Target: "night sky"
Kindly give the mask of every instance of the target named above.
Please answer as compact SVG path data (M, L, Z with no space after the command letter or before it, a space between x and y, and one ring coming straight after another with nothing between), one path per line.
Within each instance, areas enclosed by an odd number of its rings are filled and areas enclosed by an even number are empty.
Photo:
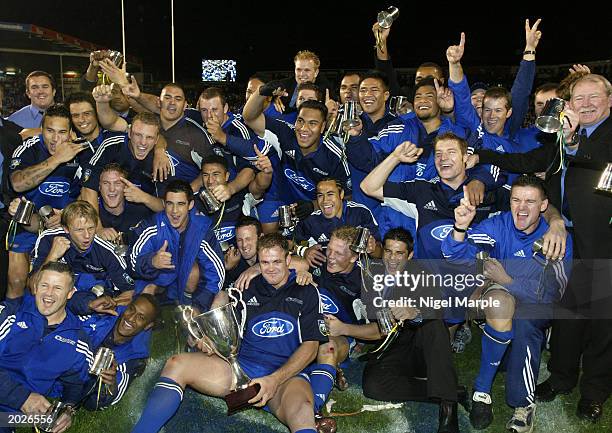
M469 2L452 2L453 5L469 5L460 11L442 2L386 1L333 1L243 2L235 0L209 1L175 0L176 81L199 81L202 58L230 58L238 61L238 80L242 81L255 71L292 69L292 56L300 49L310 49L318 53L322 61L322 68L369 68L373 63L373 40L371 28L378 12L392 4L400 8L400 16L392 29L389 41L390 51L397 67L414 67L424 61L433 61L446 66L445 51L449 43L458 43L460 31L467 32L465 65L517 65L524 45L524 19L542 17L543 38L538 49L537 60L539 65L593 61L612 58L612 28L607 12L601 9L591 17L557 3L553 7L530 11L523 7L524 13L501 13L505 9L516 9L514 2L489 2L482 6ZM4 0L0 20L4 21L37 24L121 51L121 27L120 0L92 1L57 0L20 2ZM127 52L143 58L146 72L153 72L158 80L170 80L170 1L125 0L127 28Z

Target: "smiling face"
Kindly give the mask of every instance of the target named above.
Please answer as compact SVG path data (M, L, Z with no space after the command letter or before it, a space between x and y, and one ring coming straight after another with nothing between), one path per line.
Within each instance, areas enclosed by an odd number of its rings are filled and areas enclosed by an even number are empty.
M612 96L607 93L606 88L602 82L596 82L585 80L581 80L573 87L570 103L572 109L578 113L580 126L589 126L594 125L610 115L610 108L612 105Z
M325 122L323 118L323 114L318 110L310 108L304 108L299 110L295 125L295 133L298 144L302 149L316 149L320 140L321 135L325 127Z
M119 336L126 338L132 337L144 330L148 330L154 325L155 317L155 310L152 304L143 298L137 298L129 304L126 310L121 315L116 324L116 331Z
M124 190L125 186L121 180L121 173L113 170L103 171L100 176L99 191L104 204L107 209L113 209L121 206L124 202Z
M50 324L55 323L55 319L65 314L65 308L67 301L71 296L74 290L71 277L68 273L58 272L50 270L45 270L38 274L38 280L35 285L34 290L35 300L37 308L41 315L45 316Z
M271 285L276 288L280 288L288 281L290 257L280 246L274 246L270 248L263 248L258 251L258 256L261 272L264 279Z
M88 138L96 138L94 136L98 128L98 124L95 107L94 109L89 102L77 102L69 105L69 109L73 125L82 136Z
M506 121L512 115L512 109L506 108L507 102L506 98L495 98L485 97L483 102L482 117L482 121L487 132L497 135L502 135Z
M344 196L344 191L337 186L336 181L322 181L317 184L317 191L316 196L317 202L322 213L325 218L330 219L336 217L340 217L342 213L343 200Z
M220 164L212 163L206 163L202 165L202 180L205 187L209 190L216 186L221 185L226 185L229 179L229 173L224 166Z
M181 232L185 230L189 221L189 211L194 207L194 200L189 201L185 192L167 192L165 198L165 212L167 217L170 222L171 226Z
M392 239L386 239L383 250L383 262L385 265L387 273L392 274L403 270L412 256L412 252L408 253L408 245L404 242Z
M327 246L326 253L326 268L329 273L347 273L351 271L357 259L357 254L352 251L348 242L335 236L332 236Z
M40 110L45 110L54 103L53 99L56 92L47 76L33 76L28 79L26 94L34 107Z
M415 84L419 83L422 80L427 77L432 77L437 79L440 83L444 83L444 77L443 73L439 68L432 66L422 66L417 69L415 77Z
M302 83L310 82L314 83L319 72L319 70L314 61L310 59L299 59L295 61L295 79L298 85Z
M160 95L160 116L163 120L171 122L176 121L183 116L186 105L185 95L182 89L174 86L165 86Z
M414 110L418 118L423 121L438 117L440 113L439 107L437 103L437 96L435 87L425 85L418 88L415 93L413 107L414 105Z
M435 165L440 178L447 181L452 181L465 176L465 165L467 161L467 155L463 154L459 143L457 140L449 139L442 139L436 143L434 154Z
M311 89L303 89L299 91L297 97L296 106L299 110L300 105L305 101L310 100L317 100L317 96L315 91Z
M484 98L485 90L483 89L478 89L471 93L471 101L472 105L477 112L479 117L482 117L483 100Z
M515 227L524 233L529 234L536 230L541 213L545 211L548 205L548 200L544 198L540 190L531 186L514 186L511 191L510 206Z
M366 78L359 84L359 101L363 111L371 116L382 115L385 109L385 104L389 96L389 91L385 90L384 84L381 80L374 78Z
M131 126L128 133L130 140L130 148L135 158L139 160L144 160L155 145L158 139L159 131L158 126L147 124L137 119Z
M256 256L257 252L257 244L258 238L257 233L257 229L253 224L248 226L244 226L236 228L236 241L237 247L243 259L247 260L247 261L252 259Z
M47 149L51 155L55 154L57 146L65 142L69 141L70 127L70 123L69 118L53 116L45 116L42 128L42 135Z

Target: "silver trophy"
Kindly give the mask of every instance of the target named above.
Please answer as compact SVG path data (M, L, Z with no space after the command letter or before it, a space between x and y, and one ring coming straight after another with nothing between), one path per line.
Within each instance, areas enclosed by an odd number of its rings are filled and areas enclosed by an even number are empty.
M543 256L543 251L542 253L544 242L543 238L540 238L535 241L534 242L532 246L532 252L533 250L532 258L542 266L546 266L547 262L547 258Z
M355 238L353 243L350 245L350 249L354 252L359 254L366 253L369 239L370 233L369 229L365 227L357 227L357 234Z
M18 207L12 220L19 224L28 225L30 224L32 215L34 211L34 203L28 200L22 199L19 203Z
M604 193L612 195L612 162L608 162L606 167L603 172L595 189L598 192Z
M556 133L563 127L562 113L565 107L565 100L558 98L551 98L546 103L541 113L538 117L535 122L536 127L542 131L548 133Z
M387 10L379 12L377 16L377 21L380 27L384 29L389 29L392 25L395 20L399 15L399 9L393 6L389 6ZM376 34L376 44L375 48L378 48L382 50L380 35L380 29Z
M485 251L478 251L476 255L476 273L480 275L484 275L484 265L485 263L490 257L489 253Z
M259 384L249 385L251 380L242 369L237 360L247 311L243 310L242 315L243 320L239 323L233 306L231 302L194 317L193 320L208 339L215 354L226 361L230 365L232 376L231 392L224 397L228 408L228 416L251 406L247 401L251 399L259 392Z
M380 333L382 336L386 336L390 334L393 330L396 324L396 321L392 313L389 308L382 308L376 312L376 317Z
M44 223L46 224L49 218L50 218L55 214L53 209L52 206L48 205L44 205L38 210L38 214Z
M96 353L94 360L88 372L92 375L100 376L103 371L110 369L113 363L114 357L114 352L110 348L104 347L100 347Z
M117 237L113 241L115 245L114 248L114 253L119 256L124 257L125 257L129 248L126 234L122 232L120 232Z
M121 68L123 64L124 60L124 57L122 53L118 51L110 50L107 53L107 57L119 68Z
M295 226L298 220L296 216L293 208L289 205L283 205L278 208L279 224L280 228L287 229L291 228Z
M57 421L62 414L66 408L66 404L60 401L56 401L49 409L45 415L45 422L38 425L38 429L43 432L48 433L52 432L56 425Z
M390 98L390 102L389 107L391 112L398 116L406 114L412 111L408 98L409 97L403 96L394 96Z
M205 187L198 195L203 203L207 214L213 214L219 210L222 206L222 202L216 199L216 197Z

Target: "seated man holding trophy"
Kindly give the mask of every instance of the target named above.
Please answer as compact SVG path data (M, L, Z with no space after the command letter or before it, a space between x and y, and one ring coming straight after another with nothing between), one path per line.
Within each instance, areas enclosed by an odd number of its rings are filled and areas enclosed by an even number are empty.
M89 307L92 297L81 297L78 306L73 302L70 309L89 314L81 317L85 329L91 340L91 349L96 351L93 364L90 369L91 377L86 388L89 392L82 405L89 410L100 410L116 404L121 400L132 381L143 373L148 359L152 329L160 310L159 304L153 295L143 293L134 298L127 306L118 305L112 314L94 314Z
M562 260L547 260L542 253L543 237L549 227L542 215L548 206L548 199L542 181L533 175L521 175L512 184L510 203L511 210L492 217L471 228L471 224L476 214L476 209L466 198L462 198L459 206L454 210L455 218L453 230L442 242L442 251L447 261L464 266L473 264L476 257L485 259L482 274L489 280L472 294L470 299L482 301L475 305L479 312L484 311L485 322L483 328L481 364L479 373L475 381L470 421L474 428L485 429L493 420L491 389L499 365L507 349L509 353L506 359L506 398L509 405L515 408L514 414L506 425L507 429L519 433L532 432L535 415L535 386L538 378L541 351L545 338L545 330L550 324L552 316L552 303L561 297L567 284L572 258L572 247L571 236L567 238L566 249Z
M225 271L220 247L212 229L212 221L207 217L197 212L194 206L194 196L190 184L182 180L174 180L169 182L165 190L164 201L165 210L142 222L136 229L137 238L134 244L130 246L129 263L130 270L136 279L135 287L136 293L153 293L165 291L167 299L184 304L193 302L202 312L208 310L216 294L221 290L225 276Z
M205 394L225 398L230 414L252 405L270 411L294 433L316 433L312 389L304 371L315 358L320 342L328 341L322 332L324 323L317 289L311 285L301 286L296 283L296 275L288 267L290 260L287 241L278 233L263 235L258 241L258 254L262 274L251 281L248 291L248 301L242 302L240 292L231 289L241 300L237 303L240 325L236 319L236 313L231 303L189 319L187 323L193 336L199 340L200 353L185 353L171 357L166 364L133 433L158 432L174 414L182 401L184 389L189 386Z

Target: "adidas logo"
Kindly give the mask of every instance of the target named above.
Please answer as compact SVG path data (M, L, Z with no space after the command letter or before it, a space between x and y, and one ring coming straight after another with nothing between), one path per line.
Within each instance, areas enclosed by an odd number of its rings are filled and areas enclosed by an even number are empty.
M496 149L496 150L501 152L505 152L505 150L502 145L499 145Z
M316 395L320 400L325 401L326 399L326 395L324 394L316 394Z
M491 362L490 365L496 367L498 367L500 365L500 361L496 361L498 362Z
M318 241L319 243L324 242L328 242L329 240L325 234L323 233L318 239Z
M254 295L253 297L248 300L247 303L248 306L258 306L260 305L258 301Z
M285 151L285 154L290 157L290 158L295 159L295 150L288 150L290 151Z
M28 328L27 324L23 321L19 321L21 322L17 322L17 326L18 326L23 329L28 329Z
M438 211L438 210L433 200L424 205L424 209L430 210L433 211Z
M523 250L519 250L514 253L514 256L519 257L526 257L526 256Z

